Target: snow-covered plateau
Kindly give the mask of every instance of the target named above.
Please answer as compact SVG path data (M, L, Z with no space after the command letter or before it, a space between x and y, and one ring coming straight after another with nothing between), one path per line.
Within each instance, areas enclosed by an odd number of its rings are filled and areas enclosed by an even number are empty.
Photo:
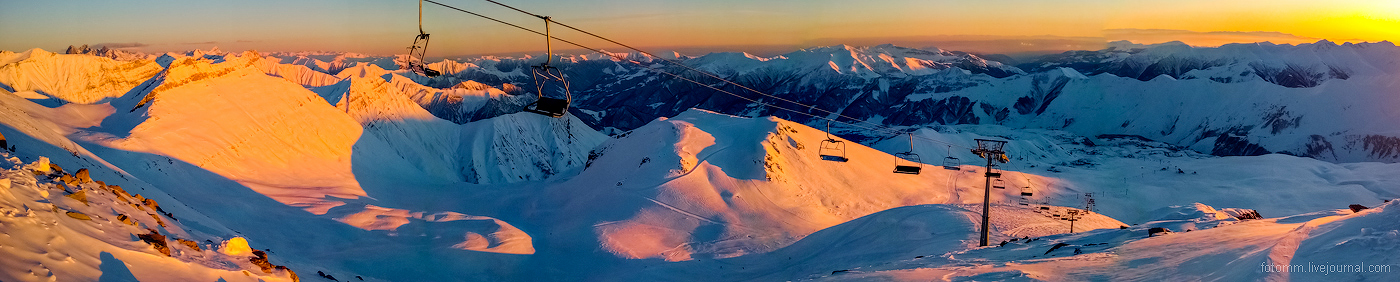
M742 53L577 55L559 59L574 92L573 108L560 119L520 111L538 98L528 68L544 58L469 57L432 60L427 66L444 74L430 79L394 66L395 57L331 52L276 53L204 51L150 54L72 46L64 55L41 50L0 51L0 257L0 281L938 281L1400 281L1400 186L1400 50L1392 43L1339 44L1321 41L1302 45L1236 44L1204 49L1176 43L1143 45L1115 42L1103 51L1075 51L1019 62L933 48L829 46L766 58ZM970 149L978 139L1005 139L1008 162L992 169ZM737 97L655 73L647 67L675 72L744 97ZM984 197L990 198L990 246L979 247ZM677 61L753 88L739 88L664 62ZM896 164L921 166L920 174L892 174ZM920 164L896 156L912 150Z

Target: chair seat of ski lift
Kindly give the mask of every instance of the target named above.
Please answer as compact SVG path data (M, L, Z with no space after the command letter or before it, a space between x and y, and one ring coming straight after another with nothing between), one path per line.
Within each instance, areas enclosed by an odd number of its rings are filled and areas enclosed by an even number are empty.
M569 101L562 99L542 97L535 102L529 105L525 109L525 111L556 118L561 117L567 112L569 105Z
M435 77L441 75L439 71L428 68L425 66L421 66L420 74L427 77Z
M898 153L894 154L896 157L895 163L896 165L893 172L901 174L913 174L917 175L921 172L923 164L919 155L913 152L912 144L911 142L911 152ZM912 142L912 136L910 141Z
M431 78L434 77L442 75L440 72L427 67L427 66L420 63L415 63L407 68L411 71L422 76Z
M919 174L922 168L922 167L917 166L897 165L894 170L893 173L910 174Z
M943 168L947 170L960 171L960 162L959 158L953 157L945 157L944 161ZM950 153L951 155L951 148Z
M828 136L829 139L821 140L819 145L818 152L821 159L826 161L843 162L847 162L850 160L846 156L845 143ZM828 122L828 133L829 131L829 124Z

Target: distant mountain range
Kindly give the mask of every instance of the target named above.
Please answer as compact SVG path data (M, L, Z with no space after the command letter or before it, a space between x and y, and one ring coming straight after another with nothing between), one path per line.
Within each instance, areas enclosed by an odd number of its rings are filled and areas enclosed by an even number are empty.
M1177 42L1149 45L1113 41L1106 50L1071 51L1019 62L1004 56L883 45L862 47L844 45L810 48L770 58L743 53L716 53L694 56L662 51L662 56L772 95L767 97L640 54L620 53L627 58L744 96L739 98L653 72L639 65L599 54L565 57L555 64L563 68L571 83L574 101L572 112L587 125L607 134L620 134L660 117L670 117L694 107L739 116L774 116L814 125L825 123L808 115L849 118L893 127L925 127L955 124L998 124L1016 127L1062 129L1084 135L1135 135L1218 155L1254 155L1278 152L1339 162L1400 160L1400 127L1382 121L1397 115L1387 106L1400 91L1394 82L1400 74L1400 48L1389 42L1338 45L1325 40L1301 45L1233 44L1209 48L1193 47ZM439 61L430 65L446 74L434 79L394 70L412 82L439 89L465 88L500 93L489 99L462 102L450 95L419 95L415 100L437 116L460 124L518 111L534 94L528 68L543 57L506 58L488 56ZM325 53L274 53L280 64L301 65L317 72L338 76L360 64L395 70L394 57ZM68 52L87 53L122 60L140 60L140 56L115 50L93 50L75 46ZM843 136L857 140L886 138L883 133L844 130Z

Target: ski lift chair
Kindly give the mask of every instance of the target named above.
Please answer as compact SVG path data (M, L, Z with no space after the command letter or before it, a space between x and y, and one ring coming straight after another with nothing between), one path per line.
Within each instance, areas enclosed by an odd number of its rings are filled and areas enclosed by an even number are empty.
M550 65L552 61L552 49L550 45L549 24L551 20L550 17L540 16L545 21L546 51L546 61L540 65L532 67L532 77L535 83L539 97L537 101L525 106L524 111L556 118L564 116L567 112L571 103L571 94L569 88L569 84L564 75L559 69Z
M1023 187L1021 190L1021 191L1020 195L1024 197L1029 197L1033 196L1033 191L1031 187Z
M830 134L830 120L828 120L826 133L827 135L827 139L820 141L819 148L819 155L822 160L838 162L846 162L850 160L846 156L846 144L842 141L834 139Z
M426 50L429 40L429 35L424 32L422 28L422 1L420 0L419 11L419 26L420 32L415 38L413 45L409 47L409 55L405 67L409 70L427 77L434 77L440 75L440 72L427 67L425 63L425 58Z
M562 117L567 112L570 102L566 100L542 97L535 102L528 105L525 109L525 111L539 114L555 118Z
M1005 189L1005 182L1001 179L997 179L993 181L992 188L1001 189Z
M562 117L568 110L571 103L571 95L567 81L563 79L562 73L557 68L550 66L546 63L538 66L532 66L533 75L539 97L537 101L526 106L524 110L530 112L556 118Z
M909 134L910 146L910 151L901 153L896 153L896 165L893 172L901 174L913 174L917 175L921 172L923 163L919 155L914 152L912 142L912 133Z
M944 169L956 171L960 171L960 161L958 158L949 156L950 157L945 157L943 167Z
M960 167L961 163L959 158L955 157L951 154L951 146L947 146L949 148L947 157L944 158L943 167L944 169L956 171L961 171Z
M893 172L903 174L914 174L916 175L920 173L922 168L922 162L919 155L909 152L895 154L896 158L896 165Z

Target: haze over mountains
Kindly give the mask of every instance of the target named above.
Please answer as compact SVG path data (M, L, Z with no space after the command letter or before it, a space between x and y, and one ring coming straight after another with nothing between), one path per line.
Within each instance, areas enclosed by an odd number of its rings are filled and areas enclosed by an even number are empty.
M771 57L732 53L662 55L775 96L767 97L636 54L618 55L744 96L739 98L661 75L633 63L598 54L556 58L574 90L573 110L559 119L519 111L537 98L528 68L544 58L476 57L434 61L428 66L445 74L431 79L397 68L395 58L342 53L277 53L201 51L152 55L75 46L62 55L38 49L0 52L0 131L14 151L0 150L8 165L0 175L0 247L0 281L137 279L143 281L283 281L317 279L312 273L328 274L342 281L645 280L1140 280L1389 280L1394 272L1298 273L1262 272L1260 266L1312 263L1399 265L1400 208L1386 201L1400 197L1400 134L1393 105L1400 105L1400 48L1388 42L1340 45L1321 41L1302 45L1236 44L1203 49L1176 43L1141 45L1118 42L1101 51L1073 51L1020 62L962 52L888 45L815 47ZM968 149L978 137L1008 140L1009 162L993 190L992 239L1000 246L976 247L985 168ZM923 174L891 174L899 152L919 153ZM869 122L921 138L834 124L828 135L825 121L814 116ZM818 155L825 140L842 141L847 162L829 162ZM1170 228L1175 234L1147 236L1152 228ZM1084 216L1073 223L1066 219L1071 210ZM1345 210L1352 203L1372 209Z

